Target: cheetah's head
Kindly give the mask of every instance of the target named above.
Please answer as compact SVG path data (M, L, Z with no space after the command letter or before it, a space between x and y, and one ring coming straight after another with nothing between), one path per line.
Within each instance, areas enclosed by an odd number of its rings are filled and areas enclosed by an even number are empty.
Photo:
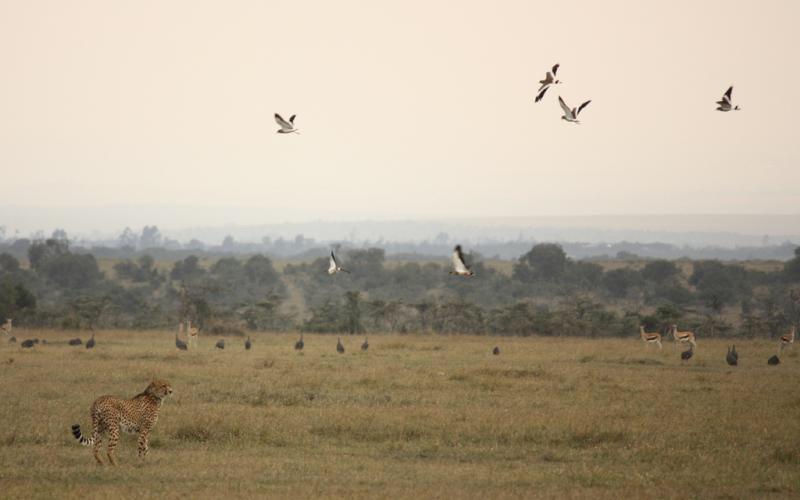
M158 399L162 399L172 394L172 388L168 381L162 380L154 380L150 384L145 391L145 393Z

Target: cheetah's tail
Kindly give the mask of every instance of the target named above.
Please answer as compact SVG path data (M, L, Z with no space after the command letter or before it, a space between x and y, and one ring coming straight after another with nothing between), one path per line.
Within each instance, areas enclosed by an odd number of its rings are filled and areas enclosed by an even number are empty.
M80 444L86 446L90 446L94 444L94 438L88 438L82 435L79 424L74 424L71 428L73 436L78 440Z

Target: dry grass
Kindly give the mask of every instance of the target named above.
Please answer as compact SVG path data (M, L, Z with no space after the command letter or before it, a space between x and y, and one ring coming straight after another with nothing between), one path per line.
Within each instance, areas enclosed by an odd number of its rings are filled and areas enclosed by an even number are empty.
M738 342L742 363L734 370L724 364L725 344L701 339L694 359L685 367L669 343L661 353L633 339L596 341L569 339L414 336L371 336L367 354L357 349L362 339L346 338L347 354L335 354L335 337L308 335L304 353L293 352L294 335L254 335L254 349L248 352L230 338L226 351L213 350L213 339L203 338L198 352L176 352L172 332L97 332L98 347L92 351L60 344L75 333L14 331L18 339L37 336L51 341L28 352L4 342L0 349L0 421L0 494L3 498L148 496L181 497L480 497L711 498L792 497L800 494L800 392L797 388L800 360L797 351L786 354L778 368L765 365L775 346L765 342ZM171 380L176 393L164 406L153 435L151 454L143 464L136 459L134 437L122 439L117 468L95 466L89 450L78 445L68 430L73 422L89 427L88 408L95 397L109 393L132 397L155 376ZM494 345L500 345L501 356L489 354Z

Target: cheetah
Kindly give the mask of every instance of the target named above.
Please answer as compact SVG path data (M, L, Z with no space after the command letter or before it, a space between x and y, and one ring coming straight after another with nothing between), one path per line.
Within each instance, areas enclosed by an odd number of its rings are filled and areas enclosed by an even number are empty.
M103 433L108 432L109 438L107 456L111 465L117 465L115 457L115 450L119 437L120 430L131 433L138 433L138 456L143 459L149 451L148 443L149 433L156 422L158 417L158 411L164 398L172 394L172 386L165 380L154 380L144 391L130 399L123 399L113 396L103 396L95 400L91 407L92 429L92 436L88 438L82 435L79 424L72 425L72 433L79 443L85 446L93 446L93 455L98 464L102 465L100 454Z

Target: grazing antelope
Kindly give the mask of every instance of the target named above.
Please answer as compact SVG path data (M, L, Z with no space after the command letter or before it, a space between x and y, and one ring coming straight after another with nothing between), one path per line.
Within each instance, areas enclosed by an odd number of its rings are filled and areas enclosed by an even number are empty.
M187 319L186 322L186 328L188 343L192 348L196 348L199 337L199 328L191 324L191 320Z
M654 332L645 332L644 326L640 325L640 335L642 340L647 344L656 344L660 350L662 348L662 338L661 334Z
M792 326L789 333L785 334L780 337L780 351L794 343L796 331L796 327Z
M1 325L0 324L0 329L4 334L8 335L11 333L12 329L12 318L7 318L5 323Z
M671 332L675 343L672 345L675 346L678 342L685 343L689 343L696 347L696 343L695 334L690 331L677 331L677 325L673 324L671 328Z

